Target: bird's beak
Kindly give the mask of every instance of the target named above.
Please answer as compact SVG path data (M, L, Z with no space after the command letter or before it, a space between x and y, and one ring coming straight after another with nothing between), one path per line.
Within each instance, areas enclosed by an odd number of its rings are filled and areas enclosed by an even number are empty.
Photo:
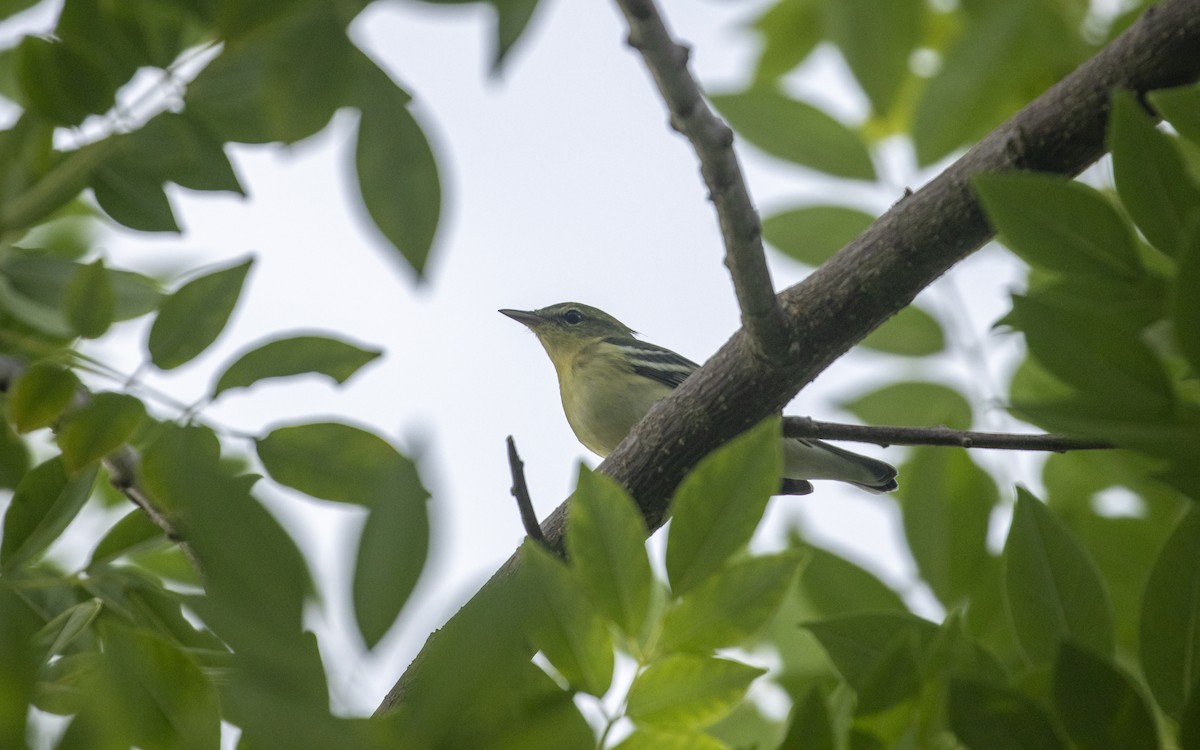
M533 311L526 311L511 309L500 309L499 312L516 321L532 329L536 329L540 324L545 322L545 318Z

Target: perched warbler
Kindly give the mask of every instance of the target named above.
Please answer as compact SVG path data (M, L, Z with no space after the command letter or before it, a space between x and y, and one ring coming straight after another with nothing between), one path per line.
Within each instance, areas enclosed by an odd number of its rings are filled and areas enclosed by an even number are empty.
M557 372L564 412L573 431L582 444L601 457L606 457L655 403L686 380L700 366L670 350L636 339L633 330L600 309L569 301L533 311L503 309L498 311L530 328L543 345ZM818 440L785 438L784 442L784 475L782 491L788 494L803 494L813 489L806 479L827 479L847 482L872 492L887 492L896 489L896 469L889 464L836 447Z

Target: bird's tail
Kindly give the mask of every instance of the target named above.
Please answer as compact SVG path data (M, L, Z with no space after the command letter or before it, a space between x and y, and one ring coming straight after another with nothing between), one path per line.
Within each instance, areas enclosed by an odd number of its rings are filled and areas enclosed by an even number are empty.
M785 439L785 476L794 479L828 479L846 482L874 493L888 492L897 489L897 470L888 463L850 451L816 439Z

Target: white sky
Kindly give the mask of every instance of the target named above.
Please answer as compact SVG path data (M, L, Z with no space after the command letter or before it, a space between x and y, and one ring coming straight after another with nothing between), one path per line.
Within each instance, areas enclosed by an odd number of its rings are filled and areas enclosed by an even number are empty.
M487 8L378 2L353 27L355 38L416 97L418 115L435 143L449 200L426 284L419 287L360 210L352 173L354 113L341 113L325 132L297 146L229 149L252 200L171 190L184 236L113 234L101 243L112 264L141 269L183 268L255 254L257 262L229 330L203 358L167 376L148 381L184 403L200 397L232 355L262 338L293 330L333 330L387 352L340 390L318 381L276 381L226 395L202 415L214 424L259 434L275 423L334 419L371 426L408 451L423 451L422 474L432 492L432 559L399 624L372 655L359 661L347 593L334 582L348 580L357 512L280 493L271 503L312 556L334 616L315 623L326 651L335 706L349 713L370 713L430 633L520 544L523 533L510 493L504 436L514 434L541 517L568 496L580 459L598 462L577 443L562 416L552 368L532 334L495 311L501 307L532 308L570 299L602 307L653 340L702 362L738 327L738 316L715 221L688 144L666 126L666 113L640 60L623 42L626 32L614 4L545 1L500 79L488 78L491 16ZM925 614L937 614L928 596L912 588L912 564L902 544L894 502L824 482L813 496L773 500L770 529L799 516L819 542L844 551L902 588ZM765 3L663 1L664 11L677 36L693 45L693 69L710 91L737 88L746 80L756 47L755 37L737 26ZM903 185L919 186L902 149L892 161L895 189L885 193L813 179L812 174L741 149L752 192L764 212L851 195L866 209L880 211L897 199ZM789 412L845 420L833 403L902 373L959 382L978 376L960 354L923 365L857 352L841 361L801 395ZM963 329L979 337L1000 312L1017 273L1007 258L992 250L970 260L921 298L963 318ZM857 94L847 91L837 56L822 54L795 79L796 90L850 118L862 109ZM141 362L144 326L125 325L103 359L129 373ZM775 254L770 263L779 289L801 280L807 269ZM1026 479L1025 458L984 458ZM867 447L860 450L899 463L903 452ZM960 297L973 303L970 316L957 307Z

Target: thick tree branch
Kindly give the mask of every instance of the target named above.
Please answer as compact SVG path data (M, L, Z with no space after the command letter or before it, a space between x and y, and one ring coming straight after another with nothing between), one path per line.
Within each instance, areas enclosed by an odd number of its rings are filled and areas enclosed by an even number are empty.
M784 417L783 430L786 437L811 438L871 443L884 447L895 445L951 446L965 448L1061 452L1079 450L1113 449L1117 446L1109 442L1083 439L1064 434L1013 434L957 430L945 427L927 427L869 426L824 422L805 417Z
M688 68L689 49L672 39L653 0L616 0L630 25L629 44L640 52L669 111L671 126L688 139L699 157L702 175L717 214L726 250L725 263L731 274L744 328L750 335L760 356L773 360L785 357L788 337L767 265L762 240L760 219L754 207L733 147L733 134L729 126L713 113Z
M778 413L794 394L875 327L909 303L918 292L993 236L970 186L971 178L981 173L1023 168L1075 176L1104 153L1105 128L1112 91L1121 87L1138 93L1190 83L1200 78L1200 0L1163 0L1099 53L991 133L937 178L900 202L806 280L778 295L789 331L788 359L782 364L759 356L745 325L703 367L654 409L599 467L629 490L653 531L665 521L668 501L682 477L707 453L769 415ZM422 654L428 653L447 630L456 629L454 641L477 634L482 643L489 639L478 614L491 602L503 601L519 564L514 555L444 629L431 636ZM419 654L379 707L382 712L401 703L410 690L419 692L425 658ZM541 523L548 545L562 547L568 508L564 503ZM644 18L648 1L630 2L634 19ZM634 40L644 47L653 43L645 37Z

